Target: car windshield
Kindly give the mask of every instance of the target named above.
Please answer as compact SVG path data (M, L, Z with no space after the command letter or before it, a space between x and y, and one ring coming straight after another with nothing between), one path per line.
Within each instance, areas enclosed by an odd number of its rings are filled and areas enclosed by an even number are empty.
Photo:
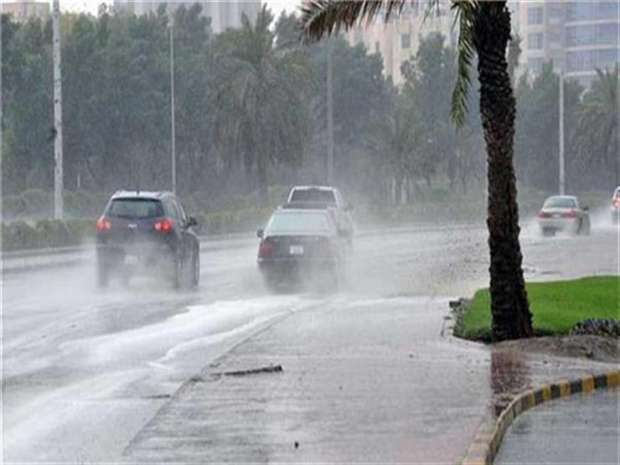
M558 208L563 209L576 208L577 206L575 199L567 197L552 197L545 202L543 208Z
M154 218L163 216L163 209L160 201L152 199L115 199L112 202L108 210L107 215L113 217L143 219Z
M296 232L315 233L323 233L328 232L330 228L328 219L325 213L319 212L279 212L274 214L271 218L266 229L269 234L283 234Z
M335 197L333 191L318 189L295 189L290 200L292 202L316 202L335 203Z

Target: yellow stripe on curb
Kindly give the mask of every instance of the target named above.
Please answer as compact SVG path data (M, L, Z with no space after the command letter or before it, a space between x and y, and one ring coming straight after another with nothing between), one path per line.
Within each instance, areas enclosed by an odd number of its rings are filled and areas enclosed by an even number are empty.
M582 392L586 393L594 391L595 386L594 383L594 378L591 376L587 376L583 378L582 379Z
M536 405L535 397L535 393L532 391L530 391L527 395L527 400L528 410Z
M468 459L464 461L463 460L462 465L487 465L487 461L484 459L476 459L470 460Z
M620 371L616 371L618 372L612 373L607 375L607 386L610 387L615 387L620 385Z
M538 397L539 404L553 399L559 390L560 397L567 397L579 392L590 393L597 389L620 387L620 370L615 372L605 374L605 383L596 383L595 378L600 380L600 376L585 376L574 381L562 380L552 384L542 386L536 390L529 390L517 396L495 420L487 420L479 428L474 439L460 465L492 465L506 431L513 421L519 414L536 406ZM575 388L573 393L571 389L571 383Z

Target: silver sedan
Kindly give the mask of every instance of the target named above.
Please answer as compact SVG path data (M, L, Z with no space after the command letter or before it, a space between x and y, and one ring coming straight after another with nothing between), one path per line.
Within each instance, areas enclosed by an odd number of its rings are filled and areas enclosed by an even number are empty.
M578 198L574 196L553 196L547 198L537 216L538 224L543 235L552 235L559 231L575 234L589 235L590 231L590 220L588 211L588 207L580 207Z

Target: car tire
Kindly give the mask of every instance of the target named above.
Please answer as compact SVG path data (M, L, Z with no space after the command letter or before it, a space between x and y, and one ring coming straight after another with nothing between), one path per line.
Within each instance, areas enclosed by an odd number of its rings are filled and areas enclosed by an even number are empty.
M542 233L543 237L551 237L555 236L555 232L551 229L542 229Z
M172 274L172 278L171 282L173 289L181 289L183 284L183 279L185 274L184 271L184 267L185 265L183 260L181 257L177 257L174 262L174 270Z
M109 283L109 271L107 266L103 264L99 263L97 267L97 285L100 289L104 289L108 287Z
M280 280L277 275L266 272L263 272L262 275L264 285L267 290L272 293L280 293L281 291Z
M199 251L195 251L192 262L191 286L194 290L199 286L200 276L200 256Z

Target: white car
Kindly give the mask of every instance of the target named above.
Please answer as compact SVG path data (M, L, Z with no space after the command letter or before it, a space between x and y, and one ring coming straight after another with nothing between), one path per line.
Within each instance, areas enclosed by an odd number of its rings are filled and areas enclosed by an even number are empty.
M588 211L588 207L581 208L577 196L554 196L547 198L537 216L538 224L543 235L552 235L560 231L575 234L589 235L590 231L590 220Z
M307 185L309 186L296 186L292 187L289 193L287 201L287 208L333 209L336 216L336 221L338 228L347 239L350 245L352 245L354 233L354 227L351 212L353 208L350 204L346 203L338 189L330 186Z

